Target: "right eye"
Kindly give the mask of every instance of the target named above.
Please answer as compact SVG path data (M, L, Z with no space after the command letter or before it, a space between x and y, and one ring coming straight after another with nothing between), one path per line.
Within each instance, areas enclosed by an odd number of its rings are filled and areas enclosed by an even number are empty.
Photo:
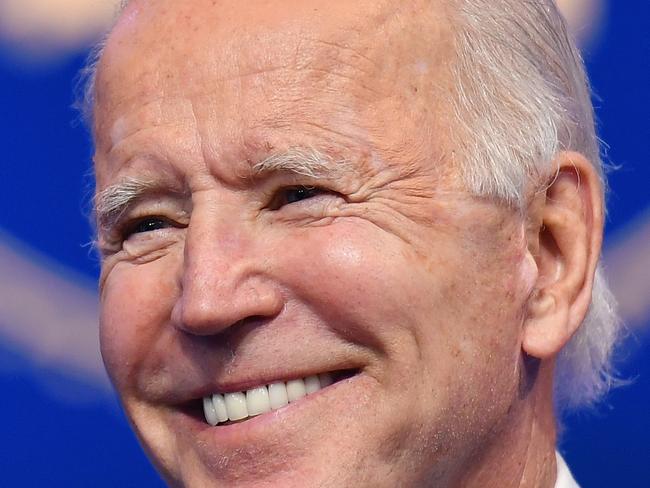
M153 231L177 226L168 219L160 216L152 216L139 219L127 225L123 233L123 238L128 239L131 235L145 233Z

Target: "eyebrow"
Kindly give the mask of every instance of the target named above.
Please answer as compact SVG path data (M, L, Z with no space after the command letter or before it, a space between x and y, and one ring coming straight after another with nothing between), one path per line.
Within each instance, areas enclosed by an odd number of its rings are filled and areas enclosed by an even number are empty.
M162 190L162 186L152 180L127 177L116 183L107 187L103 190L95 195L94 200L94 212L99 231L107 229L113 226L133 203L146 195L158 192Z
M283 152L270 155L261 161L253 165L252 170L253 176L258 178L274 173L287 173L316 179L325 177L334 179L342 176L349 168L349 163L345 160L337 160L313 148L305 148L293 147ZM120 181L107 187L95 195L94 202L94 212L99 231L111 228L129 208L138 200L148 195L169 191L168 187L150 179L142 179L127 177Z
M270 173L283 172L313 178L319 178L326 177L335 178L339 177L349 169L349 163L345 160L336 160L330 156L314 148L309 148L293 147L283 152L274 154L255 164L252 169L255 176L260 176Z

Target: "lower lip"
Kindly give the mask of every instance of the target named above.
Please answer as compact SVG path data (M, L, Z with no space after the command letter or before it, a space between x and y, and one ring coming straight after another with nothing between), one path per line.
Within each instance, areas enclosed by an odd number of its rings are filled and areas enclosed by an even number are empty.
M299 419L295 418L320 402L325 401L327 396L335 394L340 390L352 387L361 380L363 375L361 373L335 383L284 407L248 419L244 421L226 425L211 426L193 416L182 413L187 430L193 435L215 442L223 449L235 448L247 442L257 442L261 438L268 437L274 428L279 429L286 432L288 426L298 425Z

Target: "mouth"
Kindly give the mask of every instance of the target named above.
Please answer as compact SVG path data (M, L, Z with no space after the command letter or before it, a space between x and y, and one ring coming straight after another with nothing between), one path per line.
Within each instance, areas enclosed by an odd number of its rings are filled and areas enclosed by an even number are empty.
M217 392L202 398L203 420L213 427L243 422L247 420L285 407L334 384L354 376L361 371L357 369L328 372L285 381L279 381L264 385L260 385L244 391L224 392ZM194 412L199 413L200 409L198 405Z

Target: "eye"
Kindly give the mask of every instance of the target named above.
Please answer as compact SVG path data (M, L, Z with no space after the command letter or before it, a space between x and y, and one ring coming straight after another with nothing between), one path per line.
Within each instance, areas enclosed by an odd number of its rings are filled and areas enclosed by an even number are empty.
M277 192L270 206L271 209L276 210L285 205L289 205L295 203L315 197L328 192L324 189L310 186L300 186L284 188Z
M150 232L161 229L172 227L176 227L173 223L164 217L156 216L147 217L137 220L131 224L127 225L123 233L123 238L126 239L132 235Z
M311 198L323 192L321 190L315 187L300 186L296 187L290 188L284 190L284 197L287 205L293 203Z

